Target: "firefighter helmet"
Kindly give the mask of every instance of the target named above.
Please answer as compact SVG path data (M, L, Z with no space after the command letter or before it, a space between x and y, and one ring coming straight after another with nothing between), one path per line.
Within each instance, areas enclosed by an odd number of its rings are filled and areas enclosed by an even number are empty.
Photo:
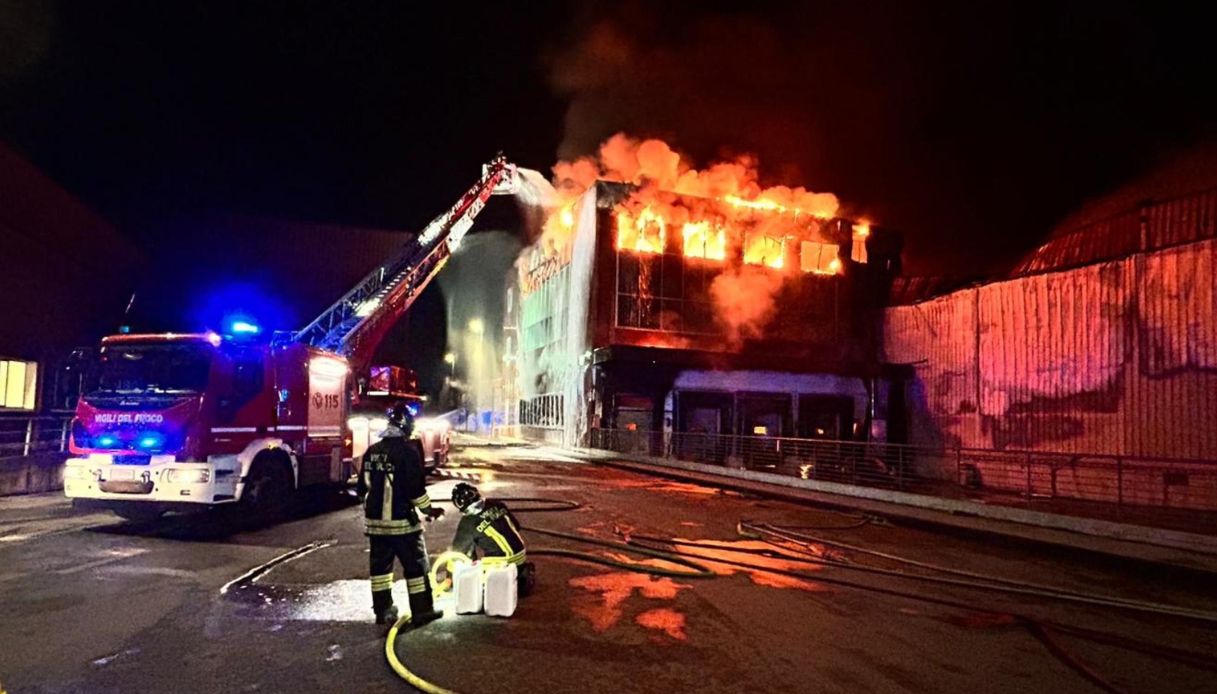
M452 496L452 501L459 511L464 512L475 504L481 499L480 494L477 488L467 483L462 482L457 484L453 489Z
M405 403L397 403L386 412L389 425L393 426L399 429L408 437L412 432L414 427L414 419L413 414L409 408Z

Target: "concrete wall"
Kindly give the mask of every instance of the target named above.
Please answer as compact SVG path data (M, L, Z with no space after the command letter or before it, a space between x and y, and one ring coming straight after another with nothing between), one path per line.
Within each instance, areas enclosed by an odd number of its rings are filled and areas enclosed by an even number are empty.
M0 496L37 493L59 490L63 489L63 464L67 454L55 453L43 453L24 457L0 458Z

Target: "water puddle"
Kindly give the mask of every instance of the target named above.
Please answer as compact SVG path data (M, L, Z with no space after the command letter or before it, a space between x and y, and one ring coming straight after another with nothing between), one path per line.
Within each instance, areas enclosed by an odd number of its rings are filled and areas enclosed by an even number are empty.
M344 579L318 585L272 585L246 584L232 590L225 596L244 608L250 616L281 621L368 622L372 617L370 585L367 579ZM404 580L397 580L392 589L395 604L401 609L408 604L408 592Z
M623 605L637 592L643 599L662 600L673 600L679 592L690 587L665 577L657 577L635 572L626 571L572 578L567 582L570 586L586 591L591 595L576 596L571 609L589 622L595 631L602 633L619 623L624 613ZM663 625L674 625L675 621L669 617L666 622L662 617L651 616L643 627L658 629ZM679 630L683 635L684 619L682 614L679 620Z
M706 496L727 494L724 490L715 487L669 480L660 480L644 477L635 478L631 477L625 478L621 477L619 472L596 468L586 471L588 477L595 477L598 486L616 489L638 489L662 493Z
M131 648L118 652L93 660L92 665L96 667L105 667L116 661L125 659L140 654L139 648Z
M680 552L709 567L716 575L727 576L745 572L755 585L781 589L796 589L811 592L821 592L827 590L824 586L811 580L759 570L752 570L720 562L736 562L749 564L760 569L770 569L787 572L798 572L819 571L821 566L794 561L778 557L767 556L758 552L774 551L773 545L760 540L685 540L677 538L679 542L697 542L700 546L679 545ZM818 558L824 556L824 552L814 549L807 552L809 556Z
M635 618L635 622L645 628L661 632L673 639L686 642L687 636L685 629L686 622L684 613L668 608L657 608L641 613Z

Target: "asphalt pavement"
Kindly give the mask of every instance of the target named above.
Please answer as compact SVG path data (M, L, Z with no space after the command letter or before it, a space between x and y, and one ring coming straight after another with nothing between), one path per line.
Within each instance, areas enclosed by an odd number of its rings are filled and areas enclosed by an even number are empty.
M1110 560L871 520L857 515L591 465L549 448L469 446L455 455L450 468L432 482L431 497L444 499L458 478L476 481L488 497L541 497L577 501L579 510L533 513L534 502L512 502L526 526L560 530L606 540L650 536L697 542L676 547L701 557L717 576L709 579L662 578L551 556L536 556L540 586L511 619L454 615L400 637L397 655L417 674L456 691L655 692L877 692L900 691L992 692L1189 691L1217 691L1217 624L1017 593L1019 584L1049 585L1064 591L1217 612L1217 594L1207 577ZM342 490L313 494L288 521L252 528L226 512L170 518L151 524L130 524L104 513L77 515L59 495L0 498L0 692L408 692L384 662L383 630L372 624L359 508ZM946 574L826 543L777 547L738 533L741 519L802 528L805 534L957 571ZM960 571L1002 578L1016 592L952 585L926 579ZM564 547L652 565L658 560L533 534L529 548ZM458 520L450 514L427 528L431 554L444 550ZM287 554L290 558L262 572L259 568ZM395 586L404 608L404 582Z

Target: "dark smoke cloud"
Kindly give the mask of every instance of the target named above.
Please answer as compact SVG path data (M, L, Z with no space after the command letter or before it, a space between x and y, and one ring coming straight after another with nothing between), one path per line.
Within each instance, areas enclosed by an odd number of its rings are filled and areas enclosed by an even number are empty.
M1087 9L961 6L949 12L904 4L897 6L787 4L711 12L694 5L591 5L573 24L568 40L548 57L551 85L569 101L559 158L591 153L598 143L616 131L662 138L701 161L743 152L757 154L768 183L796 183L839 194L847 213L865 215L906 234L913 272L950 273L996 266L1027 249L1068 210L1148 163L1165 146L1176 143L1213 119L1213 97L1191 84L1189 75L1203 76L1213 61L1198 50L1176 44L1189 29L1186 18L1155 16L1114 3Z

